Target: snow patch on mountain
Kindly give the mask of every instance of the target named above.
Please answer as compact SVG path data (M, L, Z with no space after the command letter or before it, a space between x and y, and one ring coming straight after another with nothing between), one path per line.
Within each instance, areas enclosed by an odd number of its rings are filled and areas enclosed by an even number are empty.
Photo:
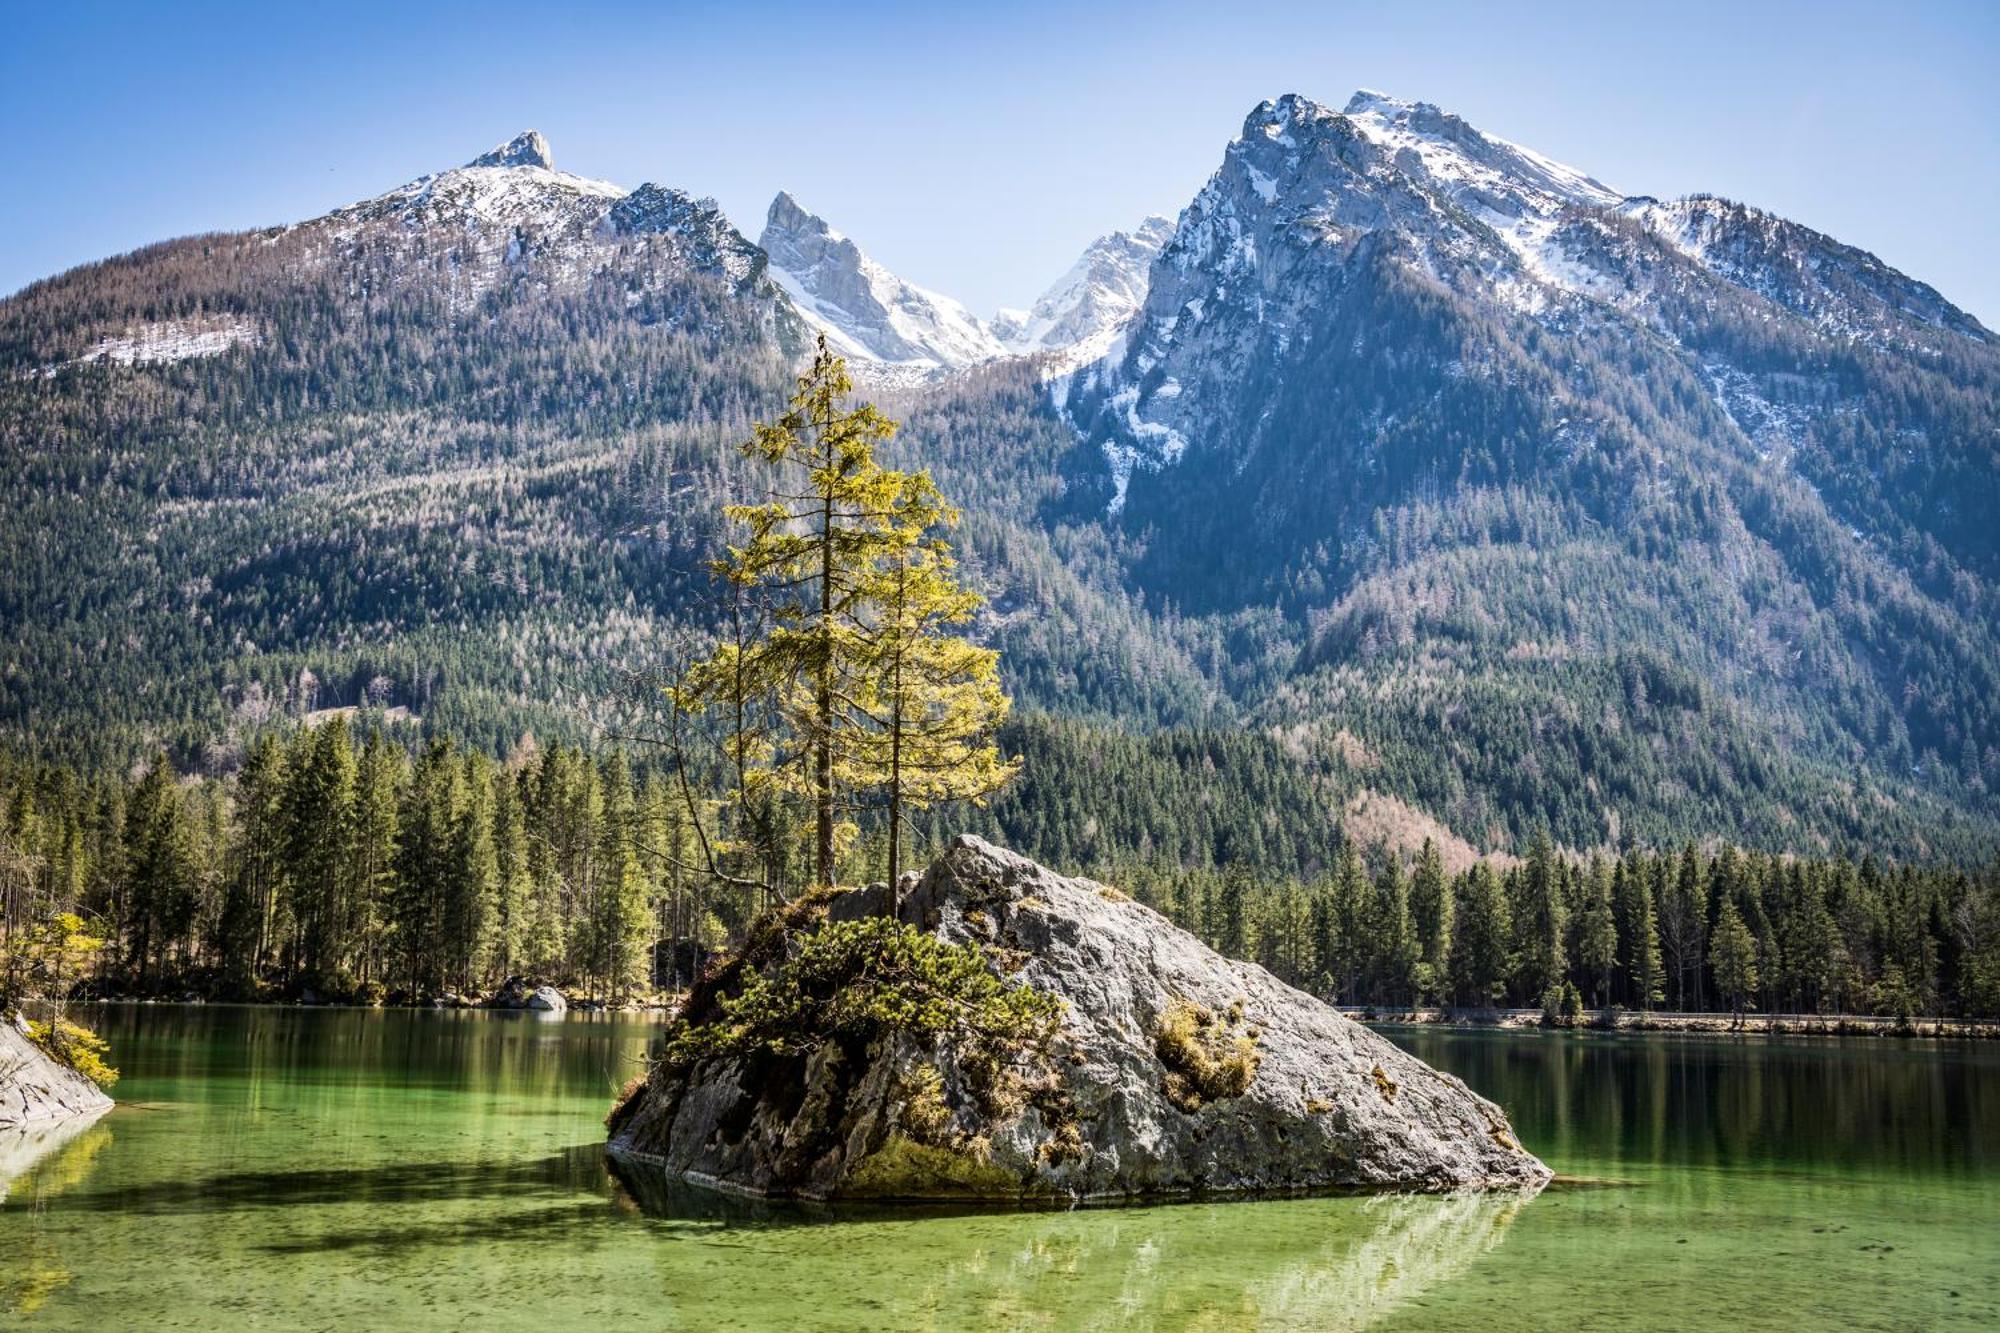
M627 305L636 309L692 271L724 277L742 291L758 290L775 303L775 293L763 283L764 257L727 221L716 202L648 182L629 192L611 183L557 170L546 138L529 130L456 168L423 176L382 195L334 211L298 227L325 237L327 258L387 254L400 281L445 281L453 309L467 311L501 281L524 281L552 289L575 289L615 271L624 277Z
M1355 92L1342 113L1364 136L1388 150L1401 167L1461 194L1512 202L1534 201L1542 209L1555 202L1605 207L1618 205L1626 197L1586 174L1515 143L1479 131L1459 117L1428 103L1406 101L1369 90Z
M237 346L256 344L261 338L254 324L243 321L215 321L205 322L172 320L139 325L118 336L103 337L71 365L105 361L126 365L176 362L220 355Z
M1630 199L1621 211L1645 227L1677 253L1716 276L1812 320L1825 333L1849 338L1901 340L1895 326L1910 322L1988 343L1993 335L1974 318L1945 300L1933 287L1902 274L1873 255L1806 227L1756 208L1711 195L1699 194L1664 202L1644 197Z

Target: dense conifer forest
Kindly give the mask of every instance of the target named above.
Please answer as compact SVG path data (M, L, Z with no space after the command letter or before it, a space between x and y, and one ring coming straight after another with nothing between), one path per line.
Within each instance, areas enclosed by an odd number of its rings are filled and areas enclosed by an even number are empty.
M43 763L0 762L0 921L10 934L62 910L102 922L108 945L98 990L114 994L381 1001L484 994L515 974L558 983L585 997L625 1001L688 984L709 952L728 945L774 897L692 872L697 840L685 806L663 775L641 776L625 755L524 744L502 759L436 739L412 756L377 712L257 740L242 768L227 778L182 778L157 757L133 778L90 779ZM1737 1005L1768 1011L2000 1018L2000 864L1969 872L1861 860L1780 858L1727 846L1574 857L1536 836L1523 859L1465 861L1426 841L1412 856L1338 837L1329 826L1287 850L1317 869L1272 871L1253 858L1273 853L1222 837L1216 863L1185 864L1178 848L1121 843L1112 829L1085 855L1069 833L1090 818L1017 795L963 821L1053 866L1096 873L1230 955L1257 960L1287 981L1343 1003L1392 1006L1432 1003L1727 1012ZM778 896L800 893L813 878L809 821L787 823ZM841 860L842 883L881 877L887 847L876 820ZM1267 793L1242 785L1211 802L1223 829L1265 824Z

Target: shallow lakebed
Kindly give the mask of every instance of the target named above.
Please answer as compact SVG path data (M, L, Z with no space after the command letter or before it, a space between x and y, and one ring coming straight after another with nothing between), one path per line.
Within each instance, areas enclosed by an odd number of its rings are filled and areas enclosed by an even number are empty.
M109 1005L94 1015L124 1073L118 1108L11 1182L0 1208L0 1322L32 1329L191 1328L1171 1328L2000 1327L2000 1043L1385 1029L1390 1037L1504 1105L1525 1143L1568 1178L1540 1196L1352 1197L1054 1212L844 1213L757 1205L646 1180L629 1189L605 1165L600 1118L659 1028L650 1017Z

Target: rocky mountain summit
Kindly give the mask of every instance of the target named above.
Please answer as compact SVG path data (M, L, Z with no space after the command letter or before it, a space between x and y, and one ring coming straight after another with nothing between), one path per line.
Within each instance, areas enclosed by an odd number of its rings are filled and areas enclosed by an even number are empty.
M1387 296L1404 309L1414 300L1471 307L1486 322L1568 336L1615 321L1629 337L1665 340L1658 353L1765 380L1765 349L1718 348L1714 326L1739 312L1802 341L1829 335L1889 351L1920 352L1925 365L1991 339L1977 321L1873 256L1759 210L1704 195L1669 202L1623 194L1581 171L1477 128L1437 106L1363 90L1338 111L1296 93L1263 102L1250 112L1215 173L1182 214L1151 270L1142 312L1123 348L1083 374L1068 404L1079 431L1100 444L1112 474L1112 507L1122 508L1132 471L1172 467L1186 454L1220 453L1239 469L1289 417L1271 401L1285 386L1330 374L1329 358L1364 360L1372 345L1344 328L1358 316L1377 325L1405 310L1358 310ZM1424 356L1423 339L1400 333L1403 357ZM1826 411L1837 410L1835 385L1813 385ZM1455 375L1477 378L1483 367L1461 362ZM1758 385L1760 399L1780 398L1784 387ZM1398 415L1383 404L1376 421Z
M765 278L765 256L734 228L714 201L650 182L628 191L616 185L558 170L547 138L532 129L458 167L418 178L386 193L279 232L313 261L343 268L376 268L387 258L404 284L437 280L460 308L500 285L518 283L553 292L579 292L594 282L623 285L628 302L643 317L648 300L692 275L717 281L773 310L783 303Z
M804 208L788 193L780 192L771 203L759 244L770 257L772 275L809 323L826 334L833 349L845 356L922 367L960 367L1000 355L1004 350L984 325L958 302L905 281L869 257L853 241Z
M1115 231L1092 242L1073 266L1041 295L1028 311L1001 310L990 326L1009 351L1019 354L1053 351L1066 352L1069 364L1081 364L1104 355L1145 303L1151 264L1174 231L1173 221L1153 215L1132 232Z
M1061 1022L1046 1048L996 1073L949 1039L930 1047L893 1034L856 1049L807 1037L783 1051L660 1065L610 1118L613 1154L701 1183L757 1194L815 1198L1124 1199L1287 1192L1347 1187L1435 1190L1540 1187L1551 1173L1519 1144L1502 1110L1316 999L1280 983L1261 967L1225 958L1110 886L1064 877L973 837L960 837L919 877L906 877L899 919L952 945L974 945L1006 981L1061 1001ZM885 887L838 894L800 928L875 916L884 907Z

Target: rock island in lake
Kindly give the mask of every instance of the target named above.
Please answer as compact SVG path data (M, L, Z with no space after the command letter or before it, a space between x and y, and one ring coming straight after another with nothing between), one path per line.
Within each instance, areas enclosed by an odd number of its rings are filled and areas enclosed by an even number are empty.
M888 1009L914 1015L913 1024L853 1022L843 993L812 992L815 936L879 918L888 904L884 885L809 899L787 909L690 994L667 1054L610 1115L612 1154L706 1185L756 1194L826 1200L1109 1201L1354 1189L1539 1189L1552 1173L1520 1144L1501 1108L1257 965L1229 960L1110 886L1060 875L973 837L958 837L922 875L905 878L897 921L946 946L974 946L1003 991L1035 991L1055 1016L1039 1040L1009 1042L935 1023L935 996L897 993ZM775 1011L822 1025L763 1040Z

